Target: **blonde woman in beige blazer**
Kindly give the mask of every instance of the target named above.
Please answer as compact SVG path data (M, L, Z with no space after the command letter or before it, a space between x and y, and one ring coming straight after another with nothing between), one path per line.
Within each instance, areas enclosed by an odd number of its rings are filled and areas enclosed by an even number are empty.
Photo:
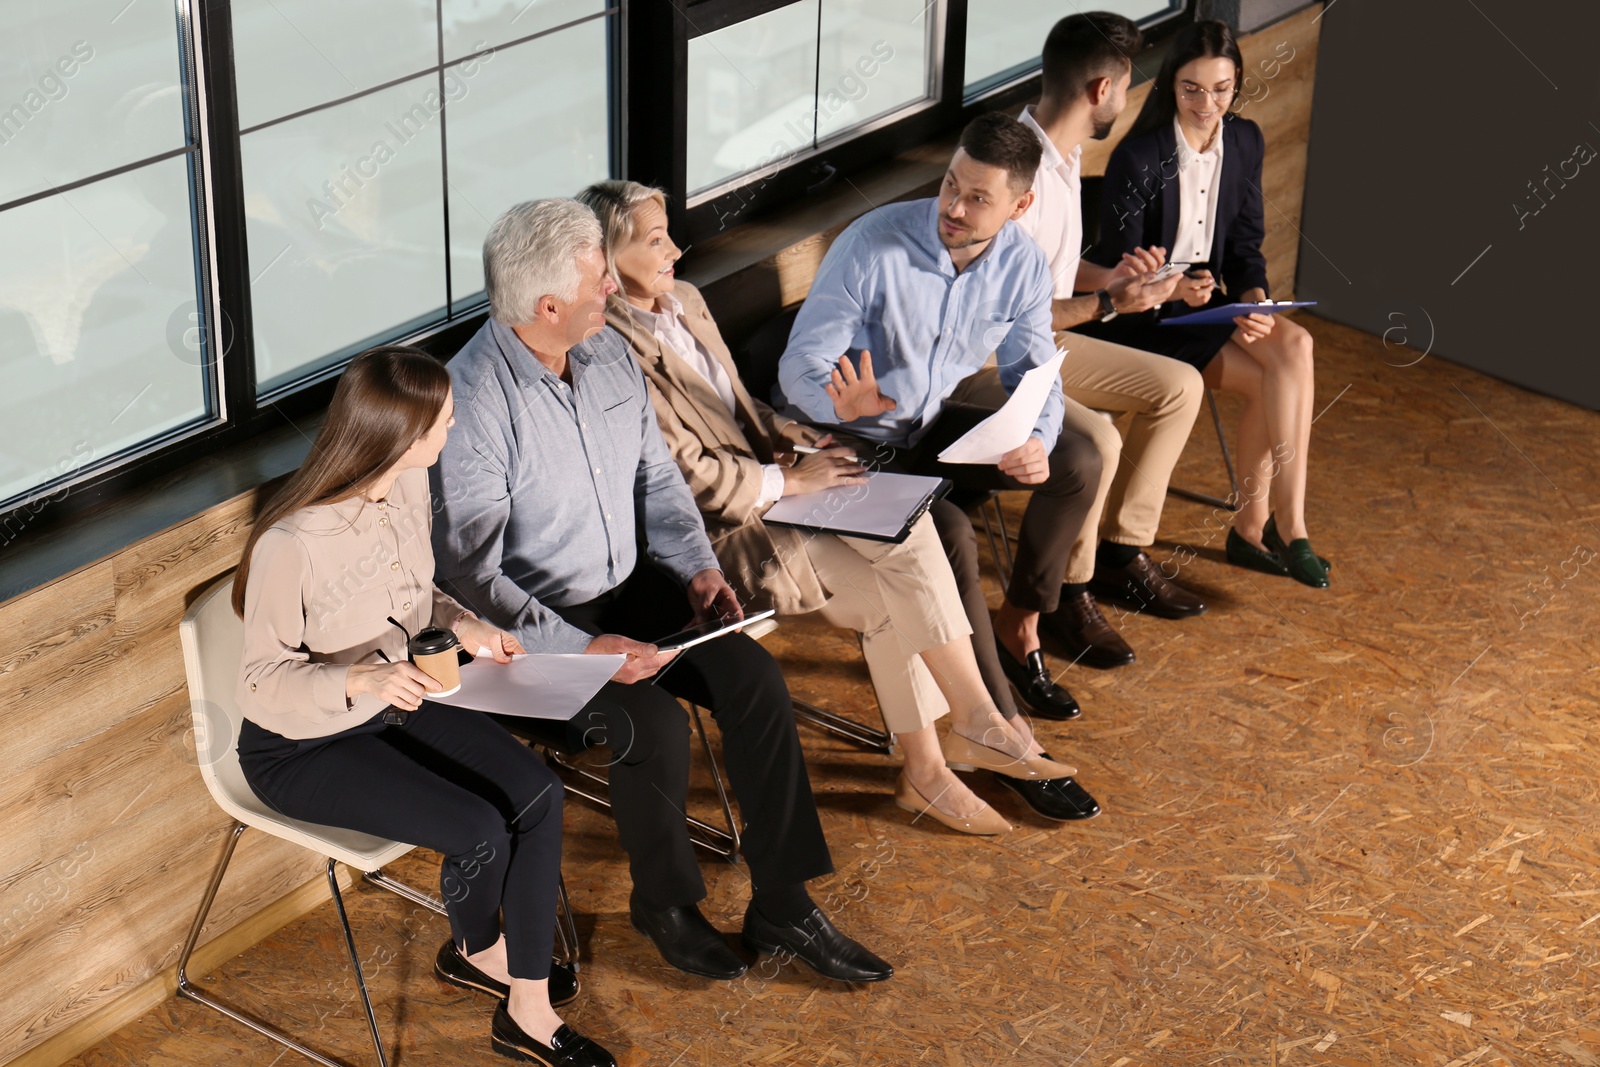
M578 197L600 216L610 265L620 288L607 308L607 322L628 341L648 381L662 432L702 511L714 550L730 584L754 609L775 608L781 617L816 613L827 622L857 630L886 724L906 753L896 792L896 803L966 833L991 834L1009 830L1009 824L951 773L948 765L991 769L1008 780L1083 791L1070 780L1076 769L1048 760L1020 719L1020 730L1001 715L981 680L956 584L930 519L920 520L902 545L767 526L760 515L781 496L861 483L865 472L856 455L813 428L785 419L746 391L704 301L694 287L673 277L678 251L667 235L664 196L638 183L614 181L593 185ZM953 728L941 744L933 722L952 709ZM796 461L791 449L797 444L821 449Z

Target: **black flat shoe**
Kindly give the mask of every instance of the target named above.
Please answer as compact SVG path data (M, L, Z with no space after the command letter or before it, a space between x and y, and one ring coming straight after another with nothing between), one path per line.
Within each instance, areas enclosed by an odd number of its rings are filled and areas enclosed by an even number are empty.
M1026 666L1017 662L997 636L995 644L1002 670L1033 712L1043 718L1061 721L1078 718L1082 712L1079 705L1069 692L1052 680L1046 667L1042 650L1035 650L1026 656Z
M721 934L708 922L695 905L655 908L643 903L635 889L630 898L630 922L635 929L650 938L666 961L681 970L697 976L715 980L733 980L744 974L748 966L731 949Z
M511 1059L554 1067L616 1067L616 1060L606 1049L563 1024L554 1032L549 1045L539 1042L525 1033L510 1016L504 1000L496 1006L491 1027L491 1043L494 1051Z
M509 986L493 978L467 960L452 940L447 940L437 954L434 969L435 976L442 981L463 988L485 993L502 1000L509 996ZM570 1003L576 999L581 987L577 976L572 967L553 960L548 982L548 997L552 1007L559 1007Z
M1289 572L1282 558L1274 552L1255 547L1243 538L1234 530L1230 529L1225 544L1225 553L1227 561L1231 564L1242 568L1278 577L1288 577Z
M1095 596L1131 607L1134 611L1174 620L1189 618L1205 613L1207 606L1201 598L1166 577L1147 553L1140 551L1127 565L1116 569L1102 569L1098 564L1088 586Z
M1099 814L1101 810L1095 799L1072 778L1036 781L1015 779L995 774L994 779L1014 792L1035 812L1045 818L1059 822L1076 821L1091 818Z
M747 909L742 936L745 945L754 952L772 954L787 953L801 960L822 976L843 982L864 983L886 980L893 976L893 967L852 939L839 932L820 910L814 908L810 916L799 924L782 926L769 922L752 903Z
M1284 541L1275 525L1275 516L1270 516L1264 527L1262 541L1267 548L1276 553L1287 562L1290 554L1289 547ZM1331 561L1318 555L1314 556L1324 572L1331 571ZM1324 580L1323 587L1328 584Z

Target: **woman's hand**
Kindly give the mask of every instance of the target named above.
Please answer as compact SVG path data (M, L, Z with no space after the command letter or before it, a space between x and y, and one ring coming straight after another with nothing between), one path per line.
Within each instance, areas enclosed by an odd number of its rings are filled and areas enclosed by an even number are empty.
M488 648L497 663L510 663L512 655L526 652L517 638L472 615L463 615L456 623L453 629L461 643L471 654L476 655L479 648Z
M385 704L407 711L418 710L427 690L437 692L444 686L408 661L389 664L354 664L347 669L346 696L352 700L361 695L372 695Z
M1208 270L1200 269L1180 278L1174 291L1174 297L1183 300L1185 304L1191 307L1201 307L1209 302L1216 288L1215 278Z
M1235 338L1242 344L1249 345L1269 335L1275 326L1276 316L1268 314L1237 315L1233 320L1237 328Z
M866 470L852 449L838 446L801 456L793 465L783 469L784 496L821 491L837 486L864 484Z

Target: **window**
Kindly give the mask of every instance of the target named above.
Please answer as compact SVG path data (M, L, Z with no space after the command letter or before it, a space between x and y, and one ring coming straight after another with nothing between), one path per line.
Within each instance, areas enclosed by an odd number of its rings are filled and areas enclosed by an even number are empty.
M966 36L964 85L966 98L970 99L1038 72L1043 41L1051 28L1065 13L1059 0L981 0L983 17L969 17ZM1182 0L1097 0L1081 9L1105 11L1122 15L1146 27L1182 11Z
M193 61L170 5L65 0L14 6L7 30L8 63L0 69L0 295L0 365L6 384L0 400L0 510L17 500L37 507L43 489L139 447L215 419L219 399L199 343L207 282L198 254L197 179L203 166L191 110Z
M41 508L73 486L99 488L166 470L326 401L331 379L349 356L374 344L472 328L485 303L480 244L493 218L516 201L573 193L589 182L620 174L619 0L240 0L227 5L185 0L8 0L7 64L0 66L0 358L9 386L0 397L0 546L14 538Z

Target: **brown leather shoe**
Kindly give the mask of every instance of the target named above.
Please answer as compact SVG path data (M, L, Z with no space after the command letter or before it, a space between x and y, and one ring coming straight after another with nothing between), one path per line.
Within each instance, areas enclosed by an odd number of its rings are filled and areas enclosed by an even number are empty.
M1091 593L1086 591L1073 595L1064 592L1057 611L1040 616L1040 631L1049 635L1061 645L1068 659L1096 669L1108 669L1134 663L1135 653L1103 616Z
M1122 568L1101 570L1098 566L1088 586L1094 595L1124 604L1138 611L1168 619L1181 619L1203 614L1208 606L1197 596L1166 578L1151 558L1142 551Z

